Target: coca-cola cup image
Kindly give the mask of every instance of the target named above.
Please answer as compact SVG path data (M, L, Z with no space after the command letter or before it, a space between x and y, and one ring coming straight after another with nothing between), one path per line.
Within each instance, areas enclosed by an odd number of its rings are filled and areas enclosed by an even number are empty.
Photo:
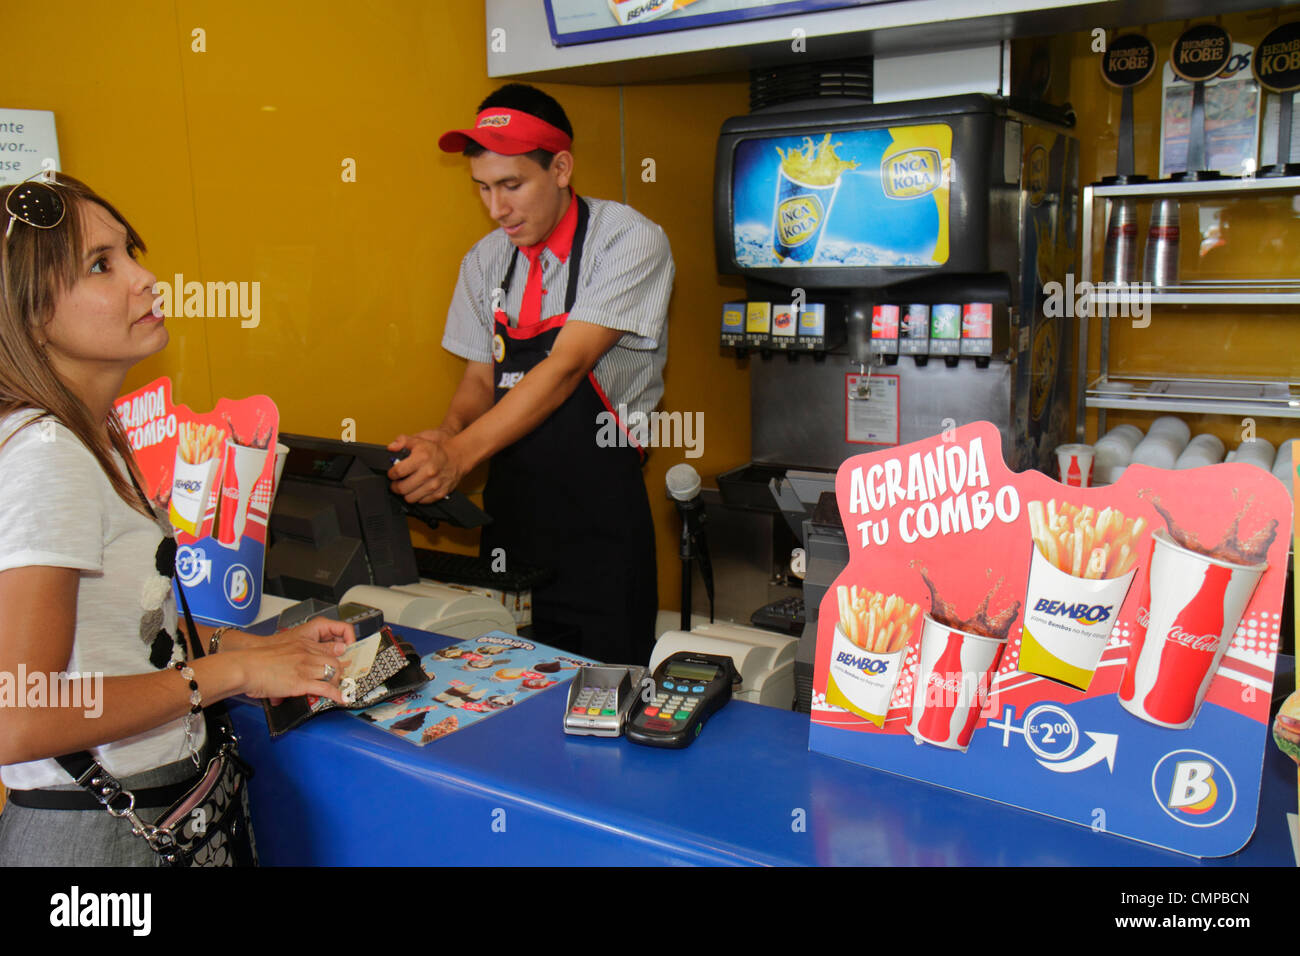
M1243 613L1268 566L1266 562L1250 565L1238 564L1179 546L1163 528L1154 531L1146 599L1141 602L1127 665L1118 696L1121 705L1132 714L1152 724L1173 729L1192 727L1222 658L1230 644Z
M219 544L234 549L238 548L246 523L248 505L253 489L263 470L269 449L240 445L228 440L226 444L227 452L217 518L217 540Z
M891 653L878 653L862 649L849 640L841 624L836 624L826 695L828 703L850 710L882 728L901 670L902 659L906 651L906 644Z
M272 489L272 497L278 491L281 477L287 456L290 450L288 446L282 443L277 443L275 447L276 458L275 462Z
M1092 483L1092 475L1094 459L1094 449L1092 445L1074 443L1057 446L1055 450L1058 460L1060 480L1065 485L1076 487L1090 487Z
M1006 637L990 637L945 626L926 613L924 621L913 690L911 721L905 728L919 745L923 742L947 749L966 751L981 712L986 704L990 688L1007 641Z

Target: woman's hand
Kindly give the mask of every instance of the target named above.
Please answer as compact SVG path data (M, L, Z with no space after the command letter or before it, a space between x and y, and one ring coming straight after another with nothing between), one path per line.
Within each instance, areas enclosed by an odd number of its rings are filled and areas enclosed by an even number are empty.
M269 642L261 647L237 651L243 671L243 693L254 698L270 698L273 705L283 698L311 695L325 697L339 704L345 704L339 686L342 675L338 660L349 644L340 638L335 640L313 640L301 635L297 640ZM351 627L336 621L325 622L340 627ZM306 629L313 621L301 626Z
M221 651L228 652L259 649L273 644L294 643L304 641L310 644L337 641L352 645L355 641L355 632L352 625L322 617L317 617L297 626L266 636L253 635L242 631L228 631L221 639Z
M341 641L345 644L355 643L355 633L353 625L323 617L317 617L274 635L274 639L283 641L295 639L307 641L309 643L324 643Z

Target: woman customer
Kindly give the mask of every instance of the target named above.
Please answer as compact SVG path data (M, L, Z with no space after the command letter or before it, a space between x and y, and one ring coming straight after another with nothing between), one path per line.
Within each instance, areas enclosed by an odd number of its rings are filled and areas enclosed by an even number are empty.
M136 260L145 245L126 219L87 186L63 174L47 174L0 190L7 223L0 254L0 779L10 793L0 819L0 865L156 865L160 857L126 820L107 813L53 758L85 750L136 795L138 818L150 822L193 782L208 758L202 707L239 693L258 698L315 694L343 703L334 661L354 638L351 626L319 618L269 639L200 627L192 639L213 652L201 657L183 636L170 586L175 548L170 527L143 499L138 471L113 405L132 366L167 346L169 332L153 301L154 276ZM83 804L85 809L47 809L51 803Z

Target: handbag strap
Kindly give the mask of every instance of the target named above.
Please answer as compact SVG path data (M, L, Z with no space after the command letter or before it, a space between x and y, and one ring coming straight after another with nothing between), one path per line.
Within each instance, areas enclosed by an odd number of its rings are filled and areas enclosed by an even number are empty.
M81 786L88 791L116 817L131 814L135 798L125 790L115 776L100 765L87 749L55 757L56 762ZM203 709L210 745L236 742L225 702L216 702ZM205 655L183 587L178 579L173 576L172 580L176 588L184 614L188 636L189 649L198 659ZM127 463L127 471L133 486L148 511L152 514L153 508ZM128 801L125 806L113 806L121 797Z

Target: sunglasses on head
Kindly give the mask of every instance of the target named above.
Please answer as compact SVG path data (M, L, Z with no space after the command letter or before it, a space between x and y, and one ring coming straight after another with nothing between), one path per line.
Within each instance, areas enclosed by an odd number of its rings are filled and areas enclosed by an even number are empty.
M53 171L43 170L10 190L5 201L5 210L10 216L5 233L6 240L10 235L15 222L20 221L38 229L50 229L59 225L63 220L66 210L64 201L51 184L57 185Z

